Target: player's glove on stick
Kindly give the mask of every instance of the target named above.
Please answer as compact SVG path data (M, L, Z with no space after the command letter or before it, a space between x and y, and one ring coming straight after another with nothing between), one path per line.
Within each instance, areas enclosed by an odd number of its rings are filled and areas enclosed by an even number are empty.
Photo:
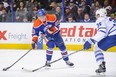
M45 32L50 28L53 26L50 24L48 25L46 25L44 29L44 33Z
M85 50L90 49L92 44L95 44L95 40L91 39L89 39L89 40L85 42L84 47Z

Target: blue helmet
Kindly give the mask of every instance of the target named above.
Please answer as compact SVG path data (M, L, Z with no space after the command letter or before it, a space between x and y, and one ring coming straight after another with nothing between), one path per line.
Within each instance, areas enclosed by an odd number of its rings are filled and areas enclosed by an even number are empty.
M46 14L45 10L43 9L39 9L37 12L37 16L40 17L41 16L45 16Z

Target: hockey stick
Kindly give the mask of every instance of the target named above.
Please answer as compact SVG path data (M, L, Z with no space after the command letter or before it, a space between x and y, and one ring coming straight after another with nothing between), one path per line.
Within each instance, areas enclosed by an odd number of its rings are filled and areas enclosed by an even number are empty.
M49 63L51 64L56 62L62 59L67 57L80 51L85 50L83 49L76 51L71 53L64 57L62 57L58 59L51 62ZM34 72L39 70L47 66L45 65L44 65L40 67L32 70L27 69L23 67L21 68L25 71L30 72Z
M7 71L9 69L14 65L20 60L28 53L33 49L31 49L29 50L22 56L16 61L11 65L9 67L3 68L3 71Z

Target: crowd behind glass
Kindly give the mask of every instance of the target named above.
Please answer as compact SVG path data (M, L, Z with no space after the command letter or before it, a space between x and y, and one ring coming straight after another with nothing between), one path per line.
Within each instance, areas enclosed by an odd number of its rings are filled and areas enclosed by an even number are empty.
M97 9L101 8L105 8L107 11L107 16L109 16L113 18L116 23L116 0L64 0L64 18L63 20L62 4L62 0L0 0L0 22L34 22L37 18L36 14L38 9L44 8L47 12L48 13L55 14L57 17L59 21L64 22L95 22L96 18L95 17L95 13Z

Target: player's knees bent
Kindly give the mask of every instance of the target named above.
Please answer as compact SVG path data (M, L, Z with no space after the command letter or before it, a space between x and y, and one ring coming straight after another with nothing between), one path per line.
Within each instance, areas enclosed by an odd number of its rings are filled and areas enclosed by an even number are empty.
M49 49L50 48L54 48L55 46L54 42L52 41L48 41L47 45Z
M63 44L59 46L59 49L62 51L66 50L66 46Z

